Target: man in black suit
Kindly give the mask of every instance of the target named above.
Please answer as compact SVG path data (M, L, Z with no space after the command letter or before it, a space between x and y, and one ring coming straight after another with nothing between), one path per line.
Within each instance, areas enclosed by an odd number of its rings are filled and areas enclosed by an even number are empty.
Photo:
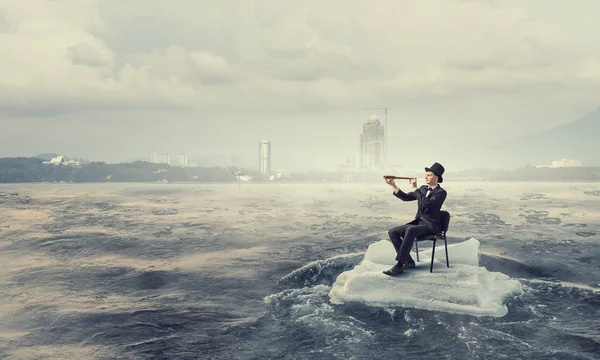
M393 194L398 198L404 201L418 201L418 209L414 220L404 225L398 226L390 229L388 233L397 253L396 260L398 264L383 273L387 275L399 275L403 273L405 268L415 268L415 263L410 254L414 242L417 237L432 234L438 234L441 230L441 222L439 213L448 193L438 184L443 182L442 176L445 170L443 166L436 162L429 168L426 167L425 182L426 184L417 189L417 182L415 178L410 179L409 181L413 188L411 192L405 193L397 187L393 179L386 179L387 183L394 188Z

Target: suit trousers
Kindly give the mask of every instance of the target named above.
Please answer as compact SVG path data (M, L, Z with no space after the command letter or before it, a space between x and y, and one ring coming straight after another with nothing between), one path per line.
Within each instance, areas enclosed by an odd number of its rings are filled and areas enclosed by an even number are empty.
M432 233L430 227L425 225L420 225L407 224L399 226L390 229L388 232L390 239L393 244L397 254L396 259L400 264L409 261L415 262L410 255L410 252L417 237L427 235Z

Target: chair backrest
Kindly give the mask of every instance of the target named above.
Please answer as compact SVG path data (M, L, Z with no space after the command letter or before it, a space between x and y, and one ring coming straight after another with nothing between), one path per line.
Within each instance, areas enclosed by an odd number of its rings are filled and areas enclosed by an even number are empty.
M450 217L450 216L449 212L442 210L440 212L440 216L442 231L447 232L449 227Z

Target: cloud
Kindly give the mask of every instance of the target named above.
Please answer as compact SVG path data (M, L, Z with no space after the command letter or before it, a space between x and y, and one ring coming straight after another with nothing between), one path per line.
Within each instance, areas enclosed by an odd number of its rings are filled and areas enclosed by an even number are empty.
M0 33L5 33L9 31L10 29L10 25L7 19L6 20L6 16L3 11L0 10Z
M111 70L114 56L110 50L103 46L100 49L87 42L71 46L67 48L67 53L74 65L85 65L93 67L105 67Z
M444 115L451 113L461 122L463 108L449 109L453 104L468 103L477 95L481 110L489 106L533 106L551 97L568 103L567 87L577 103L576 95L600 89L599 49L579 47L565 26L545 20L515 1L341 1L239 1L235 0L182 2L127 0L78 0L17 2L0 0L0 101L1 115L40 117L77 112L87 115L102 111L158 110L181 109L196 111L234 111L259 114L311 111L317 109L360 109L382 103L406 109L410 102L426 107L441 106L438 100L446 97ZM441 117L432 113L427 120Z
M580 75L582 77L600 82L600 57L596 58L590 58L583 63L580 69Z
M224 58L206 51L190 51L178 46L169 46L168 48L147 53L134 54L128 58L136 69L142 69L147 71L149 77L154 79L171 80L179 83L186 84L194 88L201 89L202 85L223 83L227 83L233 80L233 70Z

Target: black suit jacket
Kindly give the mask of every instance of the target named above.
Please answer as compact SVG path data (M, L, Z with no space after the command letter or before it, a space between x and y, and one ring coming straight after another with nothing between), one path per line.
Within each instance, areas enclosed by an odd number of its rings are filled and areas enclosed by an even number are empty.
M409 224L427 225L433 234L439 233L441 229L440 211L448 193L439 185L430 193L429 197L426 196L428 186L424 185L419 188L407 193L405 193L401 190L393 194L398 198L404 201L418 201L418 209L414 220L408 223Z

